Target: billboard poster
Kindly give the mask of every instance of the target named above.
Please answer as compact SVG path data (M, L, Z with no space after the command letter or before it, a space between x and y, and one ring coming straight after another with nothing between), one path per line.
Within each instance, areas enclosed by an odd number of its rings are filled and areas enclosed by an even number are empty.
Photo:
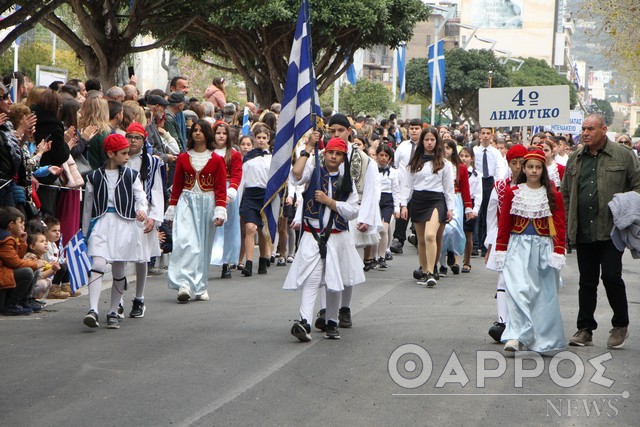
M521 29L523 21L523 0L472 0L471 26L484 29Z

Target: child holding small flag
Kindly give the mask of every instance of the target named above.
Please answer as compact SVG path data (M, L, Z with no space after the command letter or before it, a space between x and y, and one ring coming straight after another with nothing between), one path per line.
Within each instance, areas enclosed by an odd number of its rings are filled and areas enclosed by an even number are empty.
M103 146L108 160L100 167L87 176L87 181L84 205L83 226L87 240L88 255L92 257L92 268L89 280L89 292L90 310L84 318L83 324L91 328L98 327L98 307L103 277L107 262L111 263L113 280L110 307L107 316L107 328L116 329L120 328L117 310L126 286L125 268L126 262L146 262L142 241L144 223L148 206L147 198L137 171L125 166L129 158L129 143L123 135L111 134L104 139Z

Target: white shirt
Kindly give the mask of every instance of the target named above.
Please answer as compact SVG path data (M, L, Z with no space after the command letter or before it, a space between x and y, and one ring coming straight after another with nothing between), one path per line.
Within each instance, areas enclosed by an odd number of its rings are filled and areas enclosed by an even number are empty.
M393 198L394 206L394 212L400 213L400 188L398 178L398 171L390 166L388 170L389 173L383 173L379 172L380 176L381 188L381 193L391 193Z
M272 156L271 154L266 154L263 156L258 156L250 160L243 163L241 187L246 188L257 187L266 189L269 178L269 173Z
M554 159L556 163L566 166L569 157L566 153L564 156L559 155L556 155Z
M412 152L415 150L414 146L418 143L414 143L410 140L405 140L398 146L395 152L394 157L394 166L398 169L402 168L406 168L410 160Z
M483 168L483 157L485 148L486 148L488 169L488 177L492 177L496 180L503 179L507 177L507 171L505 166L505 162L499 150L491 145L485 147L480 144L473 148L474 152L476 170L483 174L483 178L485 178Z
M454 196L454 184L455 176L452 163L448 161L444 161L444 167L435 174L432 171L432 161L427 161L424 165L422 169L416 173L412 173L405 169L399 171L403 175L400 193L400 206L407 206L408 202L411 198L413 191L427 191L440 192L444 193L447 209L449 210L453 209L455 205Z
M479 211L483 199L482 195L482 191L481 174L479 173L473 174L474 170L470 165L467 171L472 174L469 177L469 183L471 199L473 200L473 212L477 214Z

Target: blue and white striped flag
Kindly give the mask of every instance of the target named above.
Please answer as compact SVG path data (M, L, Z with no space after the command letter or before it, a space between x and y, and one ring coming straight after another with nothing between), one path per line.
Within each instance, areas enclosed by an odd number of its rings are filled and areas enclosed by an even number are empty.
M91 267L91 260L88 255L82 231L80 229L69 241L65 249L66 259L68 270L70 277L70 282L72 291L75 292L80 288L88 284Z
M250 126L249 119L250 111L249 107L244 107L244 112L242 128L242 136L247 136L250 132Z
M399 82L400 90L400 100L404 101L406 92L406 83L405 79L406 73L406 45L402 43L399 47L397 51L397 66Z
M302 0L290 56L282 103L282 108L279 118L268 182L262 211L263 219L268 225L268 232L273 240L276 236L277 225L280 214L280 192L286 186L291 166L291 162L295 145L313 126L316 115L321 118L322 112L320 108L312 59L309 0Z
M435 94L432 94L432 104L437 105L443 103L444 99L443 93L445 84L445 67L444 44L444 40L441 39L436 43L429 45L428 50L428 69L431 87L433 87L433 83L435 80Z

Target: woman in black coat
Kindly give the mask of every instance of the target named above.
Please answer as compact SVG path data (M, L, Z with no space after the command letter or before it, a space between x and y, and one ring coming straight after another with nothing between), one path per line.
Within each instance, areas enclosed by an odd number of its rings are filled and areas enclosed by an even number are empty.
M58 116L61 104L61 98L59 93L47 88L39 97L35 105L31 106L32 111L36 114L37 119L34 136L36 141L46 140L52 143L51 150L43 154L40 162L40 166L60 166L68 160L70 152L69 147L65 141L65 132L63 123ZM38 194L41 204L41 210L50 215L55 216L58 190L47 186L40 186L38 190ZM38 179L41 184L51 185L56 181L57 175L48 174L50 175Z

